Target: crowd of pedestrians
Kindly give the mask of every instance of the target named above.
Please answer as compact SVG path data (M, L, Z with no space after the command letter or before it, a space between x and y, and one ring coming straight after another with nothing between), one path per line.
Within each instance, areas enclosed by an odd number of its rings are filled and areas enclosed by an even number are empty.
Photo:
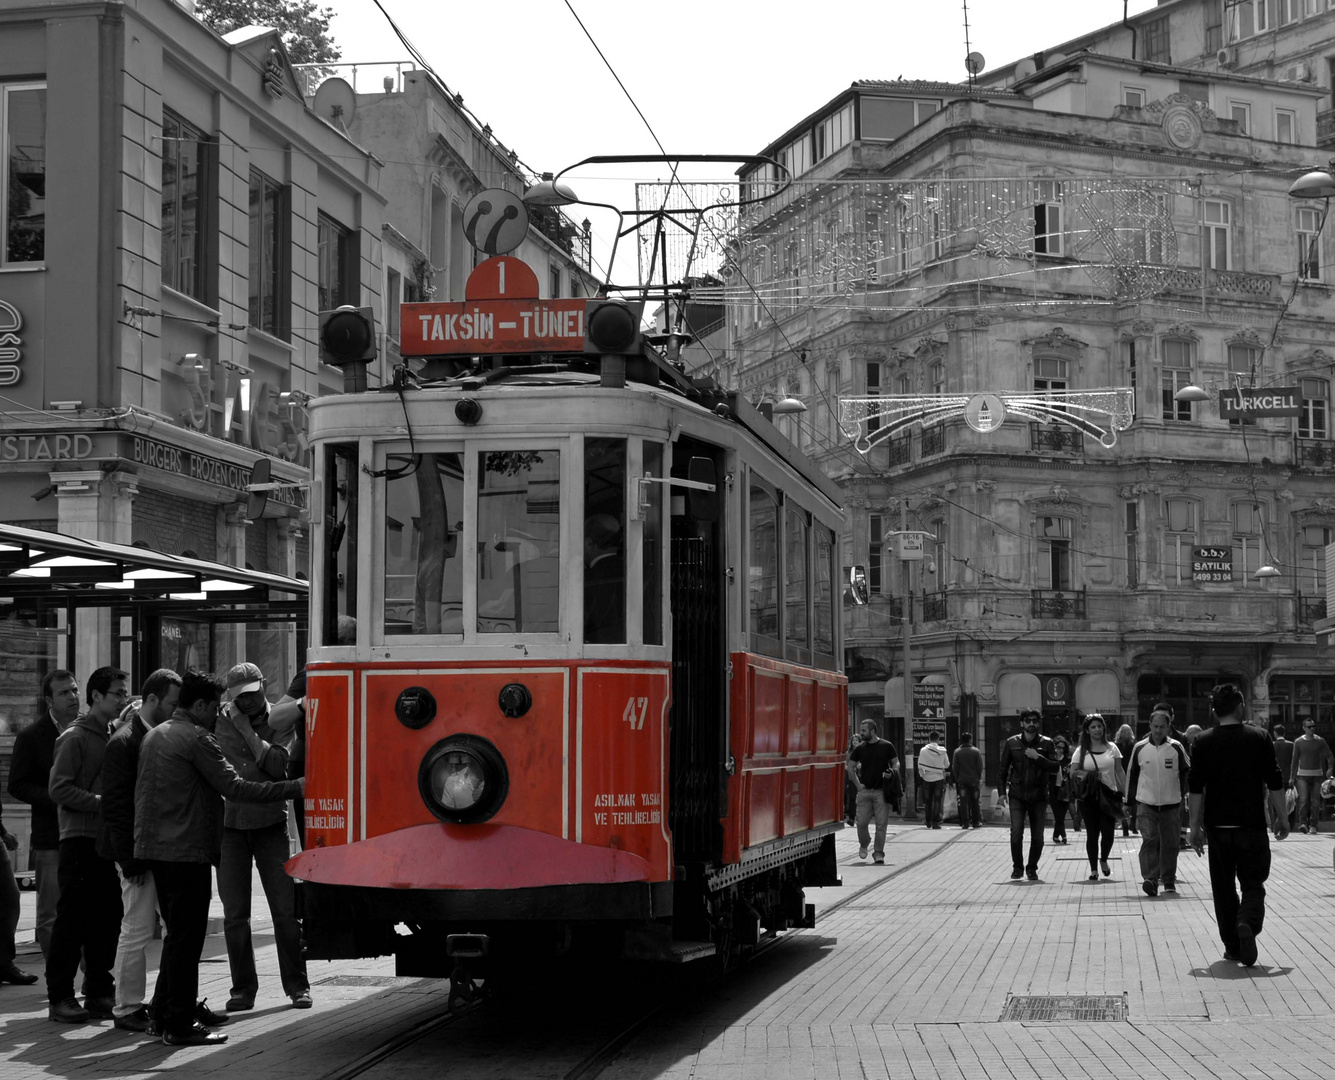
M42 681L43 714L16 736L8 791L31 807L32 854L37 886L36 936L44 960L49 1018L69 1025L109 1019L117 1029L161 1038L167 1045L206 1045L227 1040L217 1029L230 1019L198 999L198 984L215 868L224 909L224 933L233 980L227 1012L253 1008L259 989L250 930L251 876L257 868L273 918L283 987L295 1008L311 1007L292 881L282 869L289 855L287 802L301 799L305 781L289 778L296 723L271 726L264 676L254 664L239 664L220 679L210 673L157 670L144 679L137 708L127 708L129 675L111 666L89 674L81 713L77 675L68 670L53 670ZM15 938L19 901L10 855L18 843L0 819L0 983L33 984L39 977L16 966ZM148 949L160 921L164 936L156 986L148 998ZM82 967L81 1002L74 985Z

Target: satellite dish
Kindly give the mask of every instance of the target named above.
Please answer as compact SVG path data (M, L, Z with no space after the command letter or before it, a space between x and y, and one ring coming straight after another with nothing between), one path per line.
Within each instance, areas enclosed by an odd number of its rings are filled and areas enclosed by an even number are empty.
M313 104L314 112L335 126L347 127L353 121L356 111L356 94L352 86L344 79L337 77L330 77L320 84L314 95Z
M1014 70L1014 76L1017 81L1025 79L1035 74L1037 70L1037 66L1035 62L1032 58L1025 58L1016 63Z
M966 68L970 75L976 75L985 67L985 57L979 52L975 51L969 53L965 61Z
M1066 54L1059 52L1055 52L1046 57L1044 67L1054 66L1064 62L1067 58Z

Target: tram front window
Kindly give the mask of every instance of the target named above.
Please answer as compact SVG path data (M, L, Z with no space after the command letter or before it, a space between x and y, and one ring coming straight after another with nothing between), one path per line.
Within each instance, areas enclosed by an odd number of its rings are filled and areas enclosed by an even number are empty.
M584 576L584 641L595 644L618 644L627 642L626 600L625 496L627 465L627 442L623 439L590 437L585 442L585 510L583 554Z
M390 455L386 461L386 486L384 623L386 635L462 634L463 630L462 597L462 554L459 541L463 526L463 454L442 452L417 455Z
M477 628L480 633L556 633L559 629L560 541L560 453L556 450L514 450L481 452L478 457L477 562Z

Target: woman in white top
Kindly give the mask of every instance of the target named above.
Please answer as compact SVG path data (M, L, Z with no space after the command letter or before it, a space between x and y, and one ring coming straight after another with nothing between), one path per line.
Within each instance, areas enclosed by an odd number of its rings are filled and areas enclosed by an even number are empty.
M1078 772L1097 772L1100 784L1112 798L1118 812L1111 815L1096 787L1093 797L1080 800L1081 812L1086 824L1086 849L1091 871L1089 880L1097 882L1100 868L1104 877L1109 877L1111 872L1108 860L1113 845L1116 823L1120 815L1121 801L1126 788L1126 777L1118 748L1114 743L1107 741L1107 728L1103 716L1091 712L1084 720L1078 746L1072 754L1070 769L1073 779Z

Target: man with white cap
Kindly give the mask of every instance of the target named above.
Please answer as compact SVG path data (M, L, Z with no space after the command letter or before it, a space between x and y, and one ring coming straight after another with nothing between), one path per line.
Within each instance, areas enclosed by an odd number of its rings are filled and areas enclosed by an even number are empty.
M231 994L226 1006L229 1012L253 1009L259 988L250 927L252 864L258 869L273 921L282 987L296 1008L312 1007L305 962L301 954L301 929L295 913L295 887L283 867L290 855L285 804L244 802L228 798L225 803L223 838L217 878L224 914L224 933L232 979ZM293 733L279 736L270 725L270 707L265 695L266 680L257 665L242 662L229 670L225 679L230 701L218 720L216 736L228 761L244 780L260 782L285 779Z

